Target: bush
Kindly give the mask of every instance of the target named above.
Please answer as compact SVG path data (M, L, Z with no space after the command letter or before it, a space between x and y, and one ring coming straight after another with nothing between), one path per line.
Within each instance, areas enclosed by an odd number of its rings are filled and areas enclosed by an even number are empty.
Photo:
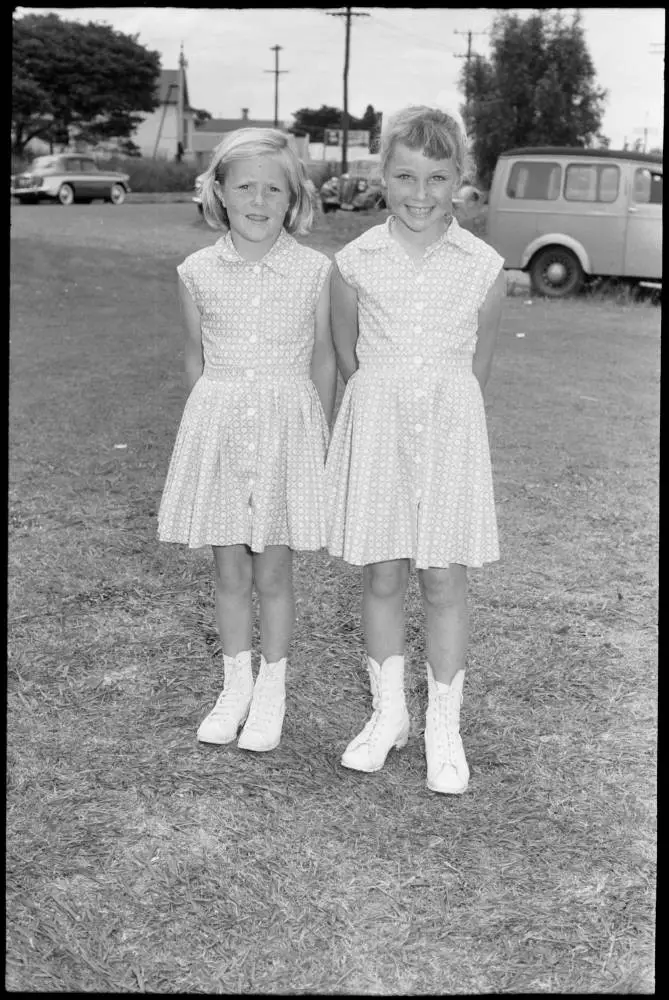
M129 184L132 192L143 193L183 192L192 190L197 176L201 172L196 165L188 163L146 158L115 156L104 162L109 169L118 170L129 174Z

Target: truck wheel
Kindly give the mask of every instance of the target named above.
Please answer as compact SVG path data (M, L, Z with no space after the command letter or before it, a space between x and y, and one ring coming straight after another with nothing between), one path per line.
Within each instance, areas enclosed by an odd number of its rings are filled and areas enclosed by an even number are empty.
M530 277L533 290L537 295L553 298L560 298L576 294L582 288L584 281L584 274L579 261L572 251L560 246L554 246L543 249L533 258L530 268Z

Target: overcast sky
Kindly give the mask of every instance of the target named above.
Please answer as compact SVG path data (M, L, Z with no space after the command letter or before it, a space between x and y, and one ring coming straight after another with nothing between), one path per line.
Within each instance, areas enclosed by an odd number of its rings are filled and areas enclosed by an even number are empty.
M218 117L239 117L241 107L247 107L251 117L272 119L274 110L274 86L272 46L281 45L279 68L288 71L279 78L279 119L290 121L293 113L302 107L343 106L344 17L327 15L345 8L280 7L272 8L142 7L19 7L18 12L58 13L63 19L106 22L121 32L138 35L141 44L160 53L164 69L177 68L180 44L184 44L190 103ZM387 114L410 102L435 102L446 108L459 108L463 98L456 85L463 61L455 56L467 52L467 32L485 32L494 17L493 8L354 7L368 15L352 18L349 82L349 111L361 117L368 103ZM632 142L647 126L649 146L662 144L664 55L651 52L652 43L664 43L665 8L582 8L586 38L600 85L609 91L602 131L618 149L626 137ZM486 34L472 35L472 49L484 55L489 52ZM529 8L515 8L522 14Z

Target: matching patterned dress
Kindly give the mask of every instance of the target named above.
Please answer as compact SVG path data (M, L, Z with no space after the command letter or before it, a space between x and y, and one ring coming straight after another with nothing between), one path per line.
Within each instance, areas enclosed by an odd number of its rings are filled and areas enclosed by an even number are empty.
M496 251L452 220L444 235L428 248L422 260L415 262L391 236L392 216L383 224L372 228L334 255L343 279L357 290L359 334L356 351L360 366L347 384L329 446L326 470L329 553L357 565L408 557L414 560L417 568L446 567L452 562L476 567L499 558L497 530L485 412L479 383L472 371L478 324L478 311L504 263Z
M213 245L191 254L176 268L200 312L204 360L204 372L189 395L177 434L158 515L158 535L162 541L184 543L193 548L209 545L247 544L253 551L261 551L268 545L287 545L296 550L319 550L326 545L323 475L329 431L318 395L310 376L316 304L332 265L326 256L300 244L283 229L274 245L260 261L250 262L239 255L228 232Z
M229 232L214 244L190 255L177 269L200 311L205 368L187 401L177 435L158 516L159 539L193 546L245 544L255 552L279 543L301 551L324 548L354 565L410 557L418 568L444 567L453 562L476 567L499 558L490 458L483 400L472 366L480 308L504 261L493 249L452 220L445 234L415 262L391 236L392 216L384 224L372 228L334 255L343 278L358 291L358 369L348 382L328 448L328 428L310 372L315 307L330 268L329 259L282 232L271 250L258 262L245 261L236 251Z

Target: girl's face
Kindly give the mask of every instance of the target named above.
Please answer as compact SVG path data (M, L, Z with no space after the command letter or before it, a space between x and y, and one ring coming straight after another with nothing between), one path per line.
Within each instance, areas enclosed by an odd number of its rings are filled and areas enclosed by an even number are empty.
M276 157L269 155L257 155L231 162L227 168L223 183L216 182L215 188L227 212L233 241L240 254L256 258L269 250L280 233L290 206L290 189L284 169Z
M392 152L386 168L387 203L390 210L401 223L403 235L415 244L426 245L441 235L445 228L445 217L452 214L452 198L457 172L452 159L435 160L427 157L422 151L412 149L398 142Z

